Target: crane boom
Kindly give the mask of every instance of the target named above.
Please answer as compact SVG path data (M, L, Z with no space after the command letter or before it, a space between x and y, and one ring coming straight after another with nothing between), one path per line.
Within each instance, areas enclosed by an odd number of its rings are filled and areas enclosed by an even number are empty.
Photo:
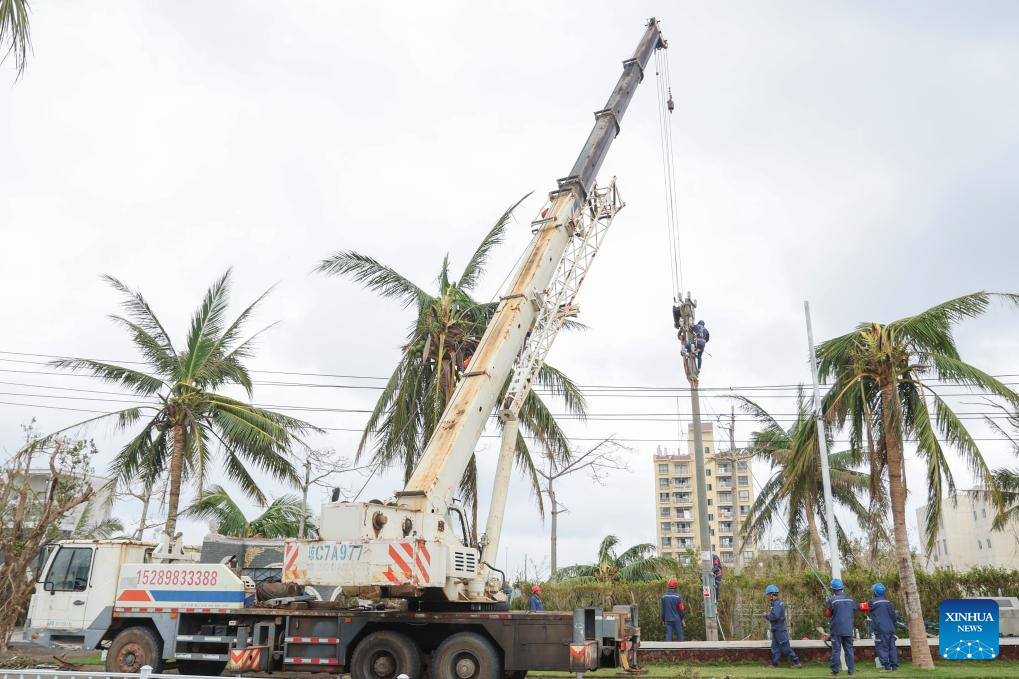
M595 179L654 49L667 47L657 21L651 18L633 56L623 62L623 71L604 108L595 113L595 123L570 173L549 196L549 203L532 225L532 239L471 360L469 370L461 377L407 484L394 501L354 503L335 501L323 505L319 525L320 540L290 540L284 551L283 582L340 586L346 594L416 598L419 606L439 602L466 604L505 604L504 586L493 575L513 462L518 440L518 415L532 383L565 318L575 313L574 299L617 211L623 207L614 179L605 186L596 186ZM500 396L499 411L503 432L486 529L476 545L468 539L463 515L452 499Z
M604 108L595 113L595 123L569 175L558 182L559 188L550 195L551 204L544 216L535 223L536 229L526 254L507 293L503 297L471 361L470 369L459 382L405 489L397 494L401 501L423 510L430 505L434 509L444 508L449 504L517 358L531 331L542 305L542 297L556 272L573 236L577 215L581 213L600 167L620 127L620 122L655 49L665 46L657 20L651 18L632 58L623 61L623 71Z

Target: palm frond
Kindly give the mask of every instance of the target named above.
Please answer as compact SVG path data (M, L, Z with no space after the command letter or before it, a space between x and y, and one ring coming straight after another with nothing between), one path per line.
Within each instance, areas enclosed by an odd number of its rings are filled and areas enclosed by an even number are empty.
M27 54L32 49L28 14L29 10L29 4L27 0L0 0L0 49L7 47L0 61L1 66L9 57L13 56L17 74L16 79L21 79L27 64Z
M391 268L370 257L351 251L340 251L321 262L316 270L331 275L346 276L385 297L399 300L405 308L413 304L423 309L433 299L420 288Z
M515 209L534 192L529 192L519 199L502 214L495 224L485 236L461 273L458 287L465 291L472 291L480 280L489 256L494 248L503 241L507 225Z
M151 396L157 394L166 384L158 378L133 369L89 359L72 358L70 359L60 359L49 362L50 367L86 373L104 382L111 383L129 389L139 396Z

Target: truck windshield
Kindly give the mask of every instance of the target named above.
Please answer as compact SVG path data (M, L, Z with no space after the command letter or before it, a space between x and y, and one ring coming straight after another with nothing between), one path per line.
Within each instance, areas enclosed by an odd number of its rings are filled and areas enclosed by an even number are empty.
M87 547L60 547L45 580L44 589L48 591L84 591L87 587L92 558L92 549Z

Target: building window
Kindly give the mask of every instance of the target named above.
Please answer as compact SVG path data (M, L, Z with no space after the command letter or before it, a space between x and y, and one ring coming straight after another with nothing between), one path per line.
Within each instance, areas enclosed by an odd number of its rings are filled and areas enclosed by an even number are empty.
M978 549L981 549L982 551L983 546L982 541L978 539Z
M713 502L711 498L708 498L707 503L708 506L712 506L713 504Z
M747 515L749 511L749 506L745 505L741 505L740 508L740 514L743 515Z
M662 532L671 532L671 523L669 522L661 522L660 526Z
M662 540L662 546L665 547L671 547L672 543L672 538L670 537L663 537Z
M710 477L712 475L711 473L711 469L706 469L705 471L705 475L706 477Z
M710 448L709 446L705 446L704 449L704 454L706 455L710 455Z
M666 518L670 516L671 511L669 507L663 507L661 508L660 509L660 516Z
M738 496L740 501L745 501L749 500L749 491L741 490Z
M748 468L748 462L744 461L739 461L737 465L737 469L740 471L746 471Z
M712 489L712 483L711 485L710 483L706 485L706 489L707 491L711 491ZM710 500L709 501L710 503Z
M743 558L745 562L749 562L753 557L753 552L751 551L744 551L743 554Z
M709 521L713 521L714 519L714 515L709 513L708 515L708 519Z
M658 466L658 470L659 474L667 474L668 472L668 464L659 464Z
M985 518L987 517L986 510L986 508L983 508L982 511L982 517Z
M660 493L660 496L659 501L662 502L668 502L670 498L670 494L667 492L663 492L665 493Z
M659 484L660 488L668 488L669 486L669 479L667 478L660 478L659 480Z
M689 465L676 463L674 466L674 473L683 476L689 475L688 466Z
M986 543L988 549L992 548L991 547L991 542L990 538L987 538Z
M739 485L748 485L749 481L748 476L744 475L739 475L738 480Z

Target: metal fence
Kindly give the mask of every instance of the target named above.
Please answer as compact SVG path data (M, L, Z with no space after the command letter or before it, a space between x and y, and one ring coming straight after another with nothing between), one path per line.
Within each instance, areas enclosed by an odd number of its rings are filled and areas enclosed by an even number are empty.
M198 675L162 674L153 673L151 667L146 665L142 667L139 673L124 673L100 671L66 671L42 669L0 669L0 679L179 679L185 677Z

